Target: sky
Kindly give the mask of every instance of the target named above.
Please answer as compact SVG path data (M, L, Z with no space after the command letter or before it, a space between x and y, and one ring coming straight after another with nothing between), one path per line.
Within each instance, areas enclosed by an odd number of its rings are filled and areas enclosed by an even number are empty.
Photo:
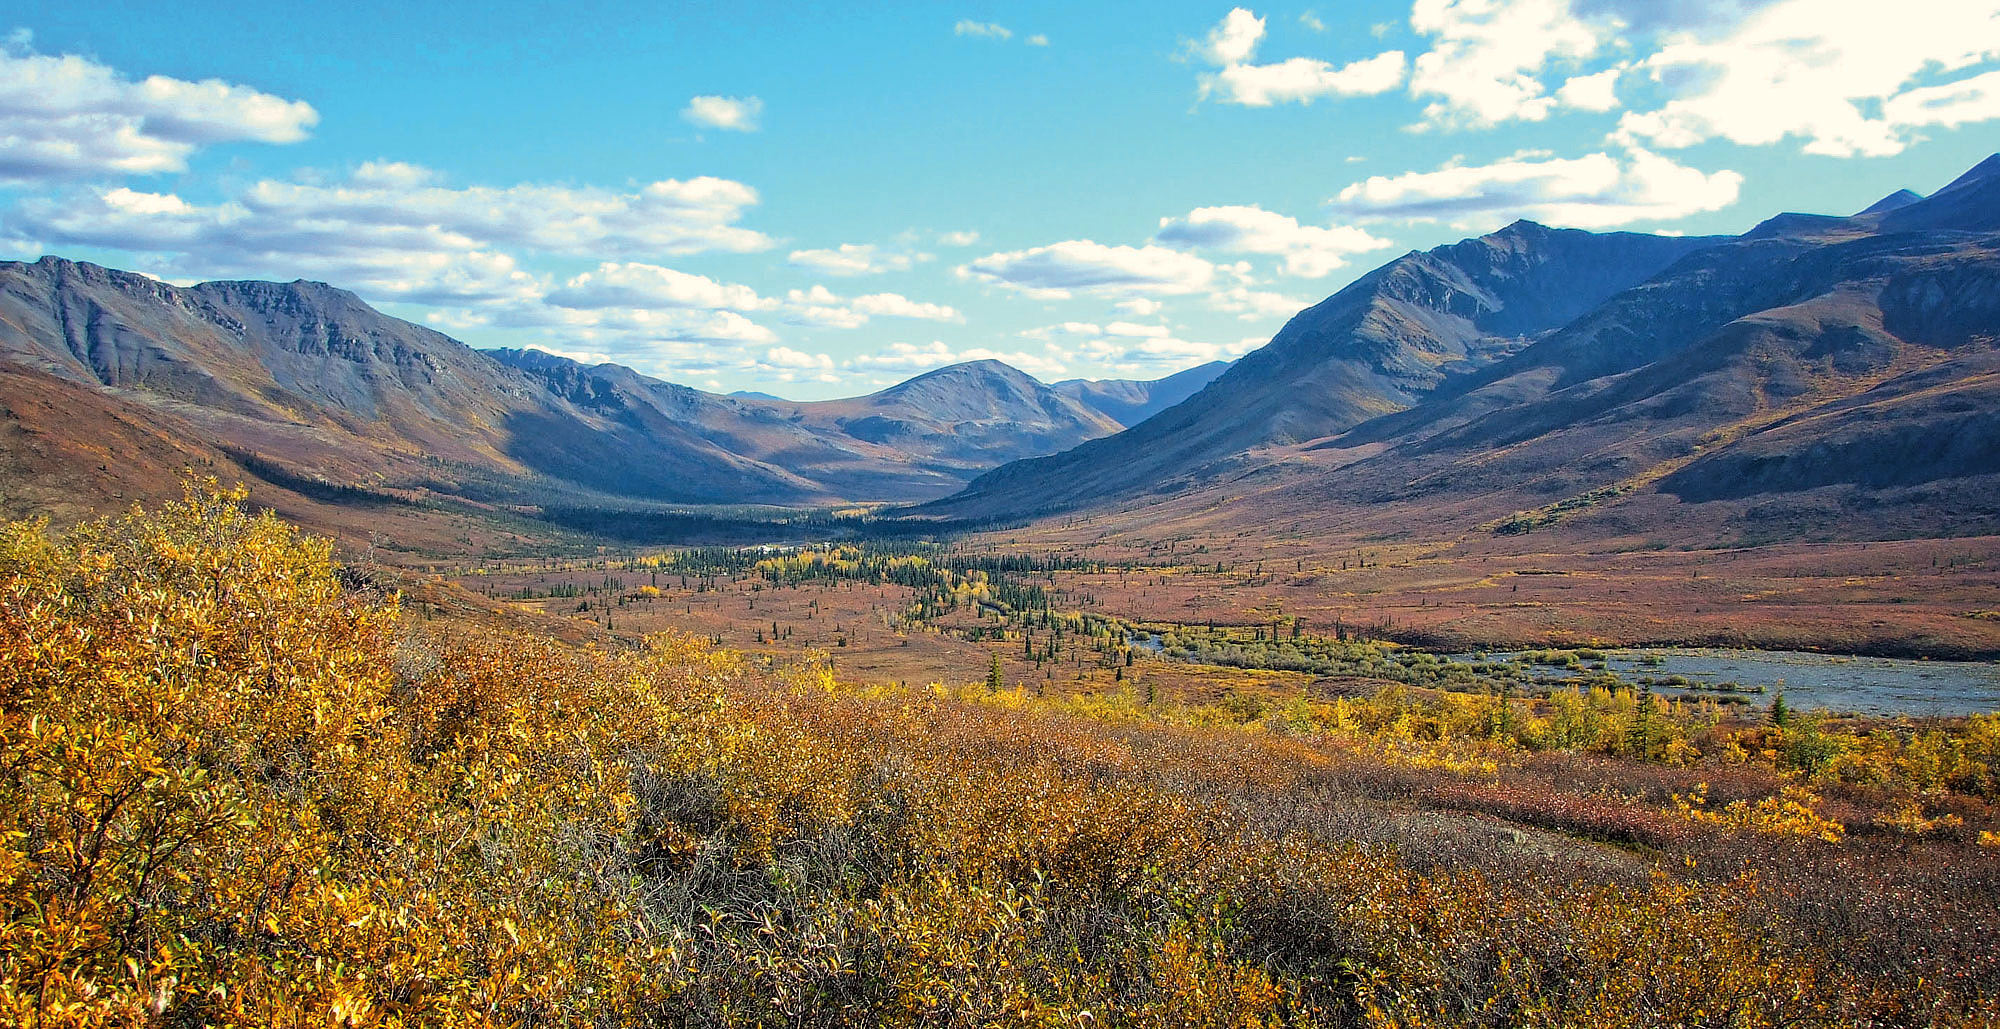
M759 390L800 400L859 394L956 361L997 357L1044 380L1155 377L1256 349L1295 313L1398 255L1494 230L1518 218L1601 231L1738 234L1778 211L1852 214L1900 187L1931 192L2000 147L2000 0L1325 0L1304 4L860 4L571 2L279 4L70 2L0 11L0 260L58 254L184 283L221 278L326 281L477 347L529 346L716 391Z

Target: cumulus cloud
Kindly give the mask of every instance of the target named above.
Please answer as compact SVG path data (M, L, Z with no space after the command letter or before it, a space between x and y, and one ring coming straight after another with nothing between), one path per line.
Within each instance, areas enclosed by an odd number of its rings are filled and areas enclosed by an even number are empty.
M764 101L757 97L733 97L713 95L693 96L681 113L684 120L700 126L729 131L748 132L757 131Z
M794 323L844 329L859 328L867 323L868 315L847 306L845 300L822 285L815 285L807 290L791 289L786 296L787 319Z
M1909 0L1890 11L1876 4L1781 0L1724 26L1705 26L1669 35L1662 48L1636 65L1674 97L1656 110L1624 114L1619 138L1673 149L1720 138L1744 145L1767 145L1796 137L1806 152L1836 156L1884 156L1902 151L1923 127L1956 125L2000 116L1991 73L1948 78L2000 56L2000 10L1987 0Z
M946 322L963 322L962 313L947 305L915 301L900 294L888 292L864 295L848 300L819 284L807 290L790 290L787 297L790 320L798 323L845 329L860 328L874 316Z
M1296 219L1254 206L1199 207L1182 218L1163 218L1155 241L1179 248L1208 248L1232 252L1282 256L1287 273L1305 277L1319 277L1343 265L1348 256L1390 246L1390 242L1353 226L1340 226L1328 228L1301 225Z
M766 310L776 303L762 298L749 286L719 282L709 278L648 263L601 263L596 270L577 275L546 296L549 304L575 309L632 308L681 308L742 311Z
M1161 312L1165 305L1160 301L1144 297L1127 299L1119 301L1113 305L1115 309L1127 314L1141 317L1155 315Z
M1233 8L1193 50L1200 57L1220 69L1199 78L1200 97L1259 108L1287 102L1306 104L1320 97L1347 95L1372 95L1389 91L1402 84L1407 60L1401 51L1390 51L1338 67L1322 60L1300 56L1262 66L1251 62L1265 33L1265 20L1245 8Z
M0 183L37 183L185 171L187 157L201 146L240 141L281 144L302 141L319 116L305 101L289 100L219 79L186 81L156 74L134 82L116 70L85 57L42 55L28 51L32 36L15 35L0 50Z
M190 276L315 277L353 288L378 299L444 304L519 299L539 293L538 280L517 265L512 249L573 256L684 254L706 250L747 251L769 246L766 236L732 224L757 198L754 189L723 179L664 180L629 192L537 185L451 189L422 167L374 162L336 184L264 180L215 205L191 203L172 193L153 193L124 188L86 190L25 200L8 213L0 235L58 246L93 246L157 255L166 271Z
M1620 105L1616 93L1616 85L1624 70L1621 66L1595 73L1571 77L1557 90L1556 99L1559 106L1594 112L1604 112L1616 109Z
M1241 7L1232 9L1208 34L1201 52L1210 62L1218 66L1242 64L1250 60L1266 32L1266 20Z
M914 301L897 293L879 293L859 296L853 300L852 307L857 311L870 316L893 317L937 321L963 321L962 315L955 309L947 305Z
M1064 299L1079 291L1105 295L1166 295L1196 293L1206 288L1215 275L1215 266L1196 256L1164 247L1109 246L1077 239L1024 250L989 254L957 269L962 277L1007 287L1040 299Z
M1402 51L1389 51L1371 58L1361 59L1339 67L1317 59L1298 57L1267 65L1232 64L1202 79L1202 95L1245 106L1263 107L1288 102L1306 104L1315 99L1328 96L1381 94L1402 84L1407 61Z
M778 346L765 351L763 362L773 367L796 370L831 370L834 365L830 356L822 353L818 354L805 353L788 347Z
M1029 36L1024 41L1028 46L1045 47L1049 45L1049 38L1044 34L1037 33Z
M979 232L975 230L960 230L941 233L938 237L939 246L962 247L975 245L981 237Z
M1706 173L1644 151L1633 151L1622 160L1603 152L1572 159L1519 155L1487 165L1451 166L1435 171L1373 177L1345 188L1328 205L1337 211L1357 217L1478 221L1522 217L1561 226L1599 229L1652 219L1672 219L1725 207L1736 200L1743 176L1728 170Z
M856 276L906 270L912 266L913 258L906 254L884 251L872 244L842 244L836 248L794 250L787 259L791 265L837 276Z
M1568 0L1415 0L1410 17L1412 30L1434 38L1430 50L1414 59L1409 89L1414 96L1436 98L1424 109L1425 122L1435 125L1489 126L1512 120L1538 121L1547 118L1558 102L1539 78L1552 65L1573 65L1595 54L1611 40L1622 23L1614 17L1581 17Z

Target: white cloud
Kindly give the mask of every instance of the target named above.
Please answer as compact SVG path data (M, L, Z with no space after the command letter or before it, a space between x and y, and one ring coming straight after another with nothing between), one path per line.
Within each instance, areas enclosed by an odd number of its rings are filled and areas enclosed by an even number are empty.
M1571 77L1557 90L1556 99L1560 106L1594 112L1604 112L1616 109L1620 105L1616 93L1616 83L1625 70L1621 67L1615 67L1596 73Z
M336 184L264 180L217 204L193 204L172 193L148 193L121 187L26 199L6 214L0 235L62 246L95 246L154 255L168 272L196 277L322 278L379 299L445 304L519 300L540 295L539 281L518 266L510 250L579 256L682 254L708 250L752 251L769 245L764 235L732 224L757 197L748 186L722 179L665 180L624 193L592 188L541 186L446 188L427 170L407 164L372 163Z
M549 304L575 309L632 308L679 308L744 311L765 310L776 304L761 297L749 286L719 282L709 278L646 263L601 263L595 271L578 274L546 297Z
M1338 67L1318 59L1297 56L1277 63L1258 65L1250 63L1265 32L1265 20L1244 8L1232 9L1192 51L1220 69L1199 77L1200 96L1238 105L1263 107L1286 102L1308 103L1319 97L1346 95L1371 95L1386 92L1401 84L1405 73L1405 54L1394 50Z
M732 97L712 95L693 96L680 114L683 118L693 124L723 130L745 132L757 131L764 101L757 97Z
M1207 362L1234 358L1264 345L1269 339L1260 337L1249 337L1230 343L1219 343L1192 341L1171 337L1123 338L1107 336L1081 343L1076 349L1076 357L1126 373L1154 375Z
M958 362L958 358L948 346L939 340L928 344L893 343L875 353L856 356L847 362L850 366L891 371L923 371Z
M1066 374L1067 367L1060 356L1052 352L1040 354L1025 351L1005 352L978 347L956 351L939 340L927 344L893 343L875 353L856 356L847 362L850 367L904 374L915 374L954 364L982 360L997 360L1033 375L1045 379Z
M1003 40L1011 39L1014 32L997 23L984 23L961 18L954 26L954 35L988 38Z
M1201 258L1164 247L1109 246L1078 239L1020 251L992 253L959 268L961 276L1008 287L1040 299L1065 299L1075 290L1100 294L1170 295L1203 291L1215 275L1215 267Z
M1310 302L1274 292L1254 290L1247 287L1235 287L1210 294L1210 304L1218 310L1237 314L1242 321L1254 321L1274 317L1289 317L1310 306Z
M1884 104L1885 117L1895 125L1911 127L1924 126L1955 127L1961 124L1989 120L2000 116L2000 70L1937 86L1912 89L1897 95Z
M938 321L962 321L964 317L955 309L946 305L913 301L899 294L891 293L880 293L856 297L851 304L855 310L870 316L894 317Z
M1299 15L1298 20L1300 25L1314 32L1325 32L1327 28L1326 24L1311 9Z
M1655 111L1626 113L1619 128L1620 139L1676 149L1719 138L1743 145L1770 145L1792 136L1800 139L1806 152L1838 156L1884 156L1902 151L1921 127L1987 120L2000 114L1991 98L1994 86L1986 76L1935 81L2000 56L2000 9L1988 0L1908 0L1889 9L1875 3L1780 0L1728 25L1673 33L1658 52L1636 64L1674 97Z
M157 75L135 82L109 67L78 55L47 56L26 51L33 36L14 35L0 51L0 182L31 183L184 171L188 156L201 146L240 141L283 144L303 140L319 117L307 102L289 100L214 78L195 82Z
M819 284L808 290L790 290L787 297L790 321L842 329L858 328L868 323L871 317L889 317L948 322L963 322L962 313L947 305L915 301L895 292L863 295L848 301Z
M1049 45L1049 39L1047 35L1037 33L1026 38L1025 43L1030 46L1041 47L1045 47Z
M1103 334L1107 336L1127 338L1166 338L1171 336L1171 331L1166 325L1136 323L1120 321L1114 321L1104 326Z
M1078 339L1099 337L1105 333L1103 327L1094 323L1067 321L1059 324L1023 330L1018 334L1023 337L1051 343L1065 338Z
M1201 207L1180 218L1163 218L1155 240L1171 246L1187 248L1202 247L1233 252L1282 255L1287 273L1307 277L1319 277L1344 264L1347 256L1387 247L1391 243L1350 225L1327 228L1301 225L1293 218L1254 206Z
M1288 102L1307 104L1316 98L1345 95L1375 95L1394 89L1403 82L1406 56L1400 51L1389 51L1370 58L1358 60L1338 68L1324 61L1300 56L1268 65L1233 64L1202 78L1202 95L1245 106L1261 107Z
M1603 152L1569 160L1520 155L1486 165L1447 167L1437 171L1373 177L1347 187L1328 205L1351 216L1412 219L1477 220L1524 217L1560 226L1600 229L1648 219L1672 219L1725 207L1736 200L1743 176L1730 170L1707 173L1643 151L1632 151L1623 162Z
M884 251L872 244L842 244L836 248L796 250L790 253L788 260L791 265L837 276L854 276L906 270L914 263L909 255Z
M962 247L975 245L981 237L979 232L975 230L961 230L941 233L938 237L939 246Z
M1151 316L1159 313L1163 310L1165 305L1161 301L1145 298L1133 298L1116 302L1113 307L1126 314L1137 316Z
M833 368L833 361L829 355L805 353L788 347L778 346L766 350L763 362L773 367L790 369L829 370Z
M1207 60L1218 66L1242 64L1250 60L1265 33L1266 21L1248 10L1240 7L1231 10L1209 33L1202 51Z
M1614 18L1587 20L1573 10L1570 0L1415 0L1409 22L1415 31L1434 38L1430 51L1415 58L1409 87L1413 96L1438 98L1425 108L1426 124L1484 127L1510 120L1538 121L1547 117L1557 102L1538 77L1553 64L1574 64L1597 53L1615 35L1619 22Z
M1049 352L1065 363L1082 360L1123 373L1154 375L1208 361L1234 357L1263 345L1265 338L1249 338L1233 343L1205 343L1176 338L1168 327L1161 325L1115 322L1105 325L1081 322L1065 322L1022 331L1021 337L1044 342Z
M657 181L625 193L598 188L524 184L507 187L448 188L435 183L438 177L412 165L371 163L362 165L346 182L333 185L265 180L253 186L237 200L254 218L296 225L343 224L362 230L435 231L503 245L578 256L686 254L708 251L751 252L769 248L769 237L733 224L760 199L755 189L736 181L711 177Z
M576 330L579 337L585 340L607 341L629 347L635 344L667 342L753 344L775 342L777 337L771 330L734 311L682 310L653 310L633 308L603 311L586 329Z

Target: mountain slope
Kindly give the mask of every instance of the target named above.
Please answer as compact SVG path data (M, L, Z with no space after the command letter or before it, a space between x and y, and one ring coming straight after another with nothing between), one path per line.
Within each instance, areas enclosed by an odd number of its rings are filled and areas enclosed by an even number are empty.
M907 500L940 496L956 490L978 472L1007 460L1054 452L1118 430L1118 424L1063 397L1031 377L1000 362L980 361L941 368L866 397L814 402L796 402L748 396L720 397L653 379L618 365L587 366L537 350L486 351L494 360L531 376L568 402L612 421L661 435L684 431L725 452L797 475L817 485L823 495L852 500ZM556 441L547 461L559 461L564 441ZM566 477L587 476L589 469L564 467Z
M114 454L131 442L130 430L188 445L188 462L237 461L275 481L517 505L599 503L608 498L676 502L799 504L923 500L953 493L979 472L1006 460L1053 452L1119 430L1119 423L1003 364L982 362L938 370L868 397L804 404L751 395L723 397L653 379L617 365L588 366L537 351L478 352L438 332L378 313L351 293L318 283L214 282L179 288L147 277L50 257L33 263L0 262L0 367L20 371L0 379L0 405L19 400L23 410L70 409L61 430L87 449ZM66 478L47 460L0 451L16 468L5 483L13 495L64 495ZM99 502L133 482L100 475ZM142 478L172 477L174 460L162 456Z
M684 501L727 490L747 500L786 501L823 494L816 485L777 467L746 461L670 424L640 426L606 419L547 391L531 378L434 331L378 313L350 293L317 283L215 282L184 288L83 263L46 258L33 264L0 263L0 357L180 417L208 441L327 481L455 493L471 490L527 497L566 481L593 490Z
M1051 385L1051 389L1103 415L1124 427L1131 427L1191 396L1228 369L1230 362L1214 361L1155 380L1064 380Z
M1990 160L1928 198L1884 205L1850 218L1785 214L1740 237L1704 247L1506 356L1447 380L1415 404L1300 446L1267 448L1210 470L1156 518L1171 522L1230 498L1256 498L1235 509L1239 529L1271 524L1382 536L1534 533L1635 543L1848 539L2000 532L2000 310L2000 160ZM974 483L966 497L1021 473L1057 459L1005 467Z
M1122 433L1052 457L1004 466L979 478L963 493L933 508L954 513L1016 516L1187 487L1237 464L1254 448L1286 445L1332 435L1374 418L1411 407L1452 376L1474 373L1673 262L1721 241L1704 237L1659 237L1628 233L1596 234L1519 222L1491 235L1408 255L1386 264L1291 320L1267 346L1241 359L1191 398Z

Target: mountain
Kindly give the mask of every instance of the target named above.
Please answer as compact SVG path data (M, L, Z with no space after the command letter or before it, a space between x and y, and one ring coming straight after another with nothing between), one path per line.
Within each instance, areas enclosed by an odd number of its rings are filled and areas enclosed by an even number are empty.
M1718 244L1720 237L1664 237L1630 233L1597 234L1521 221L1489 235L1397 258L1293 318L1265 347L1246 356L1189 398L1114 436L1050 457L1001 467L975 480L966 492L940 505L939 510L1019 515L1183 488L1240 462L1252 449L1331 436L1375 417L1409 408L1453 376L1467 375L1522 348L1620 291L1646 279L1683 256Z
M948 494L994 463L1064 449L1121 425L1005 365L986 361L939 370L868 397L803 404L756 396L719 396L653 379L617 365L588 366L537 351L479 352L436 331L376 312L352 293L319 283L213 282L180 288L145 276L49 257L32 263L0 262L0 467L11 504L75 506L177 481L180 466L228 467L283 486L333 498L438 496L489 504L598 503L608 498L677 502L796 504L923 500Z
M615 424L636 425L653 434L693 433L706 445L815 484L789 501L924 499L953 492L979 472L1008 460L1058 451L1118 430L1120 425L1063 397L1026 374L997 361L977 361L941 368L866 397L812 402L713 395L650 378L616 364L589 366L535 350L486 351L496 362L529 375L558 396ZM581 464L583 458L560 465L561 478L590 482L593 472ZM572 441L553 438L547 462L560 462ZM729 500L728 492L707 499Z
M1215 361L1182 371L1157 380L1065 380L1052 384L1052 389L1126 427L1133 426L1191 396L1229 368L1229 362Z
M1305 431L1249 439L1187 431L1187 412L1226 405L1237 388L1257 398L1288 389L1314 392L1301 408L1321 411L1354 395L1381 396L1379 368L1349 368L1337 382L1295 374L1278 350L1299 344L1293 326L1186 403L1129 432L1052 457L1002 466L936 508L1021 516L1061 503L1107 509L1138 497L1122 475L1097 475L1085 489L1070 488L1085 467L1120 469L1138 438L1154 449L1149 467L1193 469L1196 475L1161 475L1188 511L1224 496L1257 496L1241 517L1403 536L1420 524L1427 532L1558 533L1631 542L1860 538L2000 531L2000 157L1996 156L1925 199L1876 205L1855 217L1781 215L1734 239L1702 241L1642 280L1550 314L1560 325L1442 381L1405 405L1308 438ZM1381 349L1384 336L1355 328L1320 344L1326 354ZM1397 275L1404 257L1312 310L1336 308ZM1389 342L1430 341L1438 335L1414 319ZM1262 381L1231 382L1261 370Z
M636 420L555 394L533 378L430 329L382 315L348 292L317 283L213 282L184 288L84 263L46 258L32 264L0 263L0 359L104 392L141 410L171 415L193 427L198 438L294 477L379 488L520 499L563 487L684 501L722 494L771 503L826 496L824 488L782 468L757 463L721 449L672 419Z

